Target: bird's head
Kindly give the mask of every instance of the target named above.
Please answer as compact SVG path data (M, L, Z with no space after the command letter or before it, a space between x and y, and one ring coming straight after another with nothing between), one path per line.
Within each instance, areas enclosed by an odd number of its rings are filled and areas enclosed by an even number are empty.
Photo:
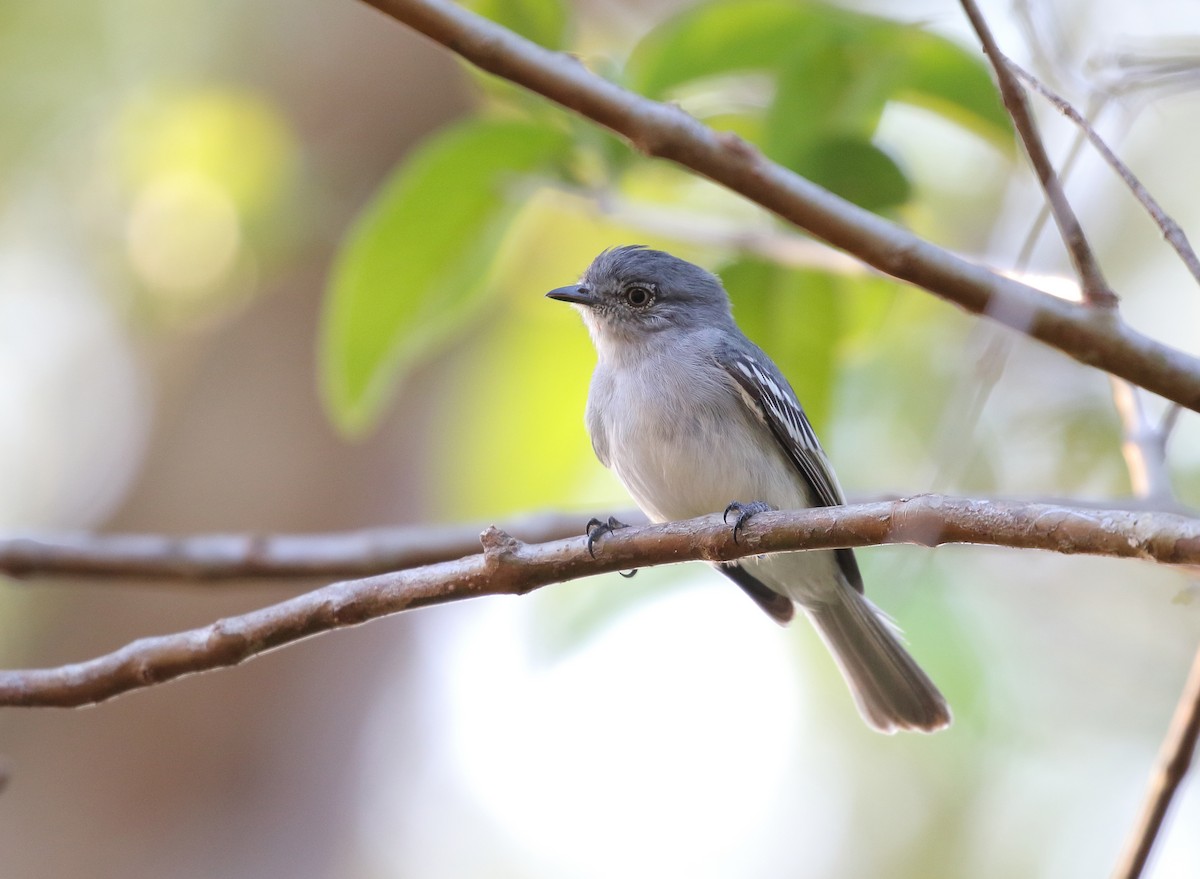
M684 333L733 323L729 297L718 279L710 272L667 253L635 244L607 249L596 257L577 284L549 291L547 297L575 305L581 313L596 345L602 355L614 346L654 344L654 338L662 333Z

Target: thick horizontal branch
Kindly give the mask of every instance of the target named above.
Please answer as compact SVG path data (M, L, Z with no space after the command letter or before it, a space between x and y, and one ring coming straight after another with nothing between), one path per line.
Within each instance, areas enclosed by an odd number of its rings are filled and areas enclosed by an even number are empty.
M630 527L602 537L593 560L582 537L534 545L524 543L492 527L482 533L483 553L419 568L334 584L262 609L185 632L135 641L111 654L52 669L0 671L0 705L70 707L91 704L187 674L236 665L267 650L320 633L419 607L486 595L523 594L540 587L600 573L693 560L722 561L773 551L905 543L933 546L949 543L972 543L1142 559L1171 564L1200 564L1200 520L1164 513L1093 510L1050 505L971 500L929 495L909 499L803 511L762 513L749 520L735 543L731 529L717 514L677 523Z
M1200 411L1200 359L1163 345L1131 329L1116 314L1061 300L963 259L916 236L886 220L837 197L809 181L766 159L757 149L734 135L717 133L677 107L646 99L599 77L570 56L545 49L446 0L364 0L375 7L450 49L480 68L529 89L621 135L646 154L674 161L748 198L804 230L889 275L924 288L973 313L983 315L1048 344L1079 361L1117 375L1192 410Z
M363 577L457 559L478 551L480 533L488 523L383 527L328 533L217 533L182 535L43 531L22 533L0 533L0 575L25 580L50 579L76 586L117 581L173 582L190 586L266 580ZM1167 496L1134 497L1098 500L1064 497L993 499L1000 503L1038 503L1058 507L1120 511L1132 513L1167 512L1189 517L1196 512ZM498 527L529 544L577 536L585 531L586 514L548 511L502 521ZM635 525L646 522L640 510L617 510L616 518ZM898 495L849 498L855 504L898 499Z

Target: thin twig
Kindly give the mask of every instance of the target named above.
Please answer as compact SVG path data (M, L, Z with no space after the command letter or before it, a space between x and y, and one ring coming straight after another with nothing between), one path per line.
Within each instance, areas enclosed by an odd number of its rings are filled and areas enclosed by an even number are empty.
M1167 408L1163 415L1158 429L1162 436L1165 445L1173 432L1183 408L1175 403L1171 403Z
M1167 504L1174 502L1174 493L1166 458L1166 442L1170 432L1152 424L1145 410L1140 390L1125 380L1110 376L1114 406L1122 425L1122 450L1134 495ZM1086 139L1114 169L1158 225L1195 278L1200 282L1200 263L1180 227L1162 209L1129 168L1116 156L1097 132L1094 125L1063 98L1051 90L1035 76L1010 59L1007 63L1011 69L1076 124L1076 136L1061 176L1064 180L1079 153L1079 148ZM1108 103L1103 96L1091 116L1098 114Z
M1117 375L1187 408L1200 411L1200 359L1138 334L1109 309L1083 309L964 260L863 209L849 203L763 157L760 151L732 134L715 132L675 106L649 101L599 77L570 55L549 51L457 5L443 0L364 0L371 5L443 45L484 70L529 89L629 139L646 154L670 160L731 189L835 247L846 251L882 272L924 288L974 314L983 315L1052 346L1079 361Z
M952 490L978 447L973 437L987 403L1002 377L1014 345L1015 337L989 324L981 323L973 328L964 346L964 360L973 363L969 372L963 372L942 408L941 417L933 435L930 455L935 470L929 484L932 491Z
M1165 503L1173 502L1175 497L1166 460L1165 436L1151 421L1145 410L1139 389L1121 379L1110 377L1114 406L1122 425L1122 452L1130 478L1131 488L1135 496Z
M1134 495L1168 505L1174 502L1175 497L1166 460L1166 441L1168 433L1152 424L1145 410L1139 389L1123 379L1109 376L1114 406L1122 425L1122 450ZM1178 232L1187 255L1180 253L1186 264L1195 263L1195 256L1178 226L1165 214L1129 169L1122 164L1099 136L1093 125L1064 100L1044 86L1037 78L1009 59L1007 63L1014 72L1029 83L1077 124L1075 136L1059 177L1065 181L1074 166L1083 144L1089 140L1113 166L1130 187L1138 199L1156 219L1159 215ZM1019 268L1031 254L1034 235L1032 231L1018 258ZM1097 116L1107 105L1107 98L1101 97L1090 115ZM1047 211L1044 207L1034 224L1035 231L1044 220ZM1169 236L1166 225L1159 224Z
M936 470L930 485L932 491L949 490L966 463L974 446L971 439L989 399L1003 374L1015 344L1015 337L990 324L982 324L974 328L965 346L967 357L974 364L970 372L961 374L952 393L948 396L934 439ZM1048 204L1043 201L1026 235L1009 275L1021 279L1025 276L1033 251L1050 214ZM1065 181L1084 145L1083 133L1078 133L1064 162L1061 176Z
M1011 62L1000 50L983 16L974 0L959 0L995 72L1000 93L1044 192L1052 213L1079 277L1085 301L1090 304L1111 307L1116 305L1117 299L1106 281L1097 259L1068 200L1039 134L1024 91L1009 66Z
M721 561L776 551L899 543L933 546L949 543L971 543L1143 559L1172 564L1200 564L1200 520L1171 514L1092 510L1039 504L1005 503L926 495L904 500L800 511L761 513L740 529L737 542L719 514L681 522L622 528L602 538L592 559L584 537L534 545L525 544L493 527L481 535L484 552L454 561L330 585L271 606L193 630L136 641L112 653L88 661L47 669L0 671L0 705L77 707L193 673L236 665L266 651L326 631L354 625L405 610L484 595L523 594L540 587L596 574L692 560Z
M1185 55L1157 55L1124 52L1112 53L1090 59L1090 66L1094 72L1107 78L1099 87L1109 94L1122 96L1155 90L1160 94L1177 93L1195 89L1200 83L1200 56L1195 54Z
M1164 237L1176 252L1196 281L1200 284L1200 262L1185 233L1175 220L1165 211L1126 164L1117 156L1100 136L1092 124L1067 101L1039 80L1036 76L1010 60L1008 64L1019 77L1024 80L1081 130L1100 155L1118 175L1158 226Z
M1019 252L1014 265L1016 272L1024 272L1028 267L1035 246L1050 215L1049 204L1043 201ZM1065 182L1072 172L1082 153L1086 138L1082 130L1078 130L1062 163L1059 175L1061 180ZM1095 108L1094 115L1099 115L1107 106L1106 100L1102 99Z
M1198 650L1158 756L1148 787L1142 809L1112 875L1113 879L1137 879L1142 875L1171 803L1190 767L1200 734L1200 650Z

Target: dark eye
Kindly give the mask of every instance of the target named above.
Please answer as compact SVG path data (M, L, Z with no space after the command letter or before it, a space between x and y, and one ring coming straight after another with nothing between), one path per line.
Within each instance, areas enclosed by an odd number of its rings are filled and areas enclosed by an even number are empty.
M630 305L639 308L643 308L649 306L653 301L653 292L647 287L639 285L634 285L627 288L625 292L626 298Z

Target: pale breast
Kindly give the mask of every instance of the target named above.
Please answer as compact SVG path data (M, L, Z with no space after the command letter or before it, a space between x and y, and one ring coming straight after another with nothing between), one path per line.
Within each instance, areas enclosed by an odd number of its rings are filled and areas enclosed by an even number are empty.
M795 508L809 505L803 480L760 418L748 408L735 386L718 368L650 360L620 371L598 369L589 399L588 423L598 454L616 473L640 508L651 518L658 521L693 517L723 510L731 501L763 501L777 508Z

